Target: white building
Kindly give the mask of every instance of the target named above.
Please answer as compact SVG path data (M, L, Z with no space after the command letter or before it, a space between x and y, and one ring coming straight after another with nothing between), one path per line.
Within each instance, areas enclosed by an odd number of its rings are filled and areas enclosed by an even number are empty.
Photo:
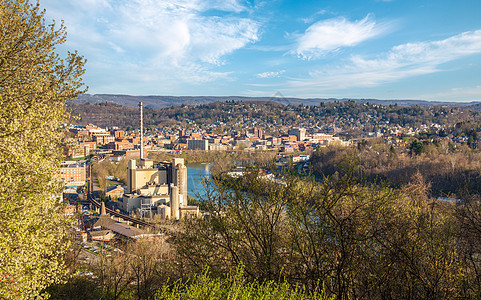
M291 128L288 133L290 135L294 135L296 136L298 141L303 141L306 137L306 129L302 128Z

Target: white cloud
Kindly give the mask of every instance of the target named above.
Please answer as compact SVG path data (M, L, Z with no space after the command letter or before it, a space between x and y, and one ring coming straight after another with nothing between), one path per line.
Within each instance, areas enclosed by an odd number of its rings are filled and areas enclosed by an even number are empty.
M481 30L462 33L443 40L425 42L409 43L393 47L389 52L380 55L375 58L368 59L358 55L351 57L348 65L329 68L325 67L321 70L317 70L310 73L310 78L293 80L288 83L293 88L297 89L328 90L344 89L356 87L370 87L377 86L383 83L396 81L404 78L443 71L440 67L443 64L469 55L481 53Z
M207 1L203 0L131 0L127 1L109 0L66 1L62 0L46 0L41 3L47 10L47 17L58 20L65 19L68 33L68 41L66 46L70 49L76 49L88 59L87 75L91 72L110 72L111 76L132 76L128 72L139 72L143 73L131 77L147 78L160 81L173 78L194 83L204 82L230 74L211 71L215 66L222 65L226 56L233 52L259 40L259 30L260 24L246 17L241 17L238 13L249 10L244 4L237 0L222 1L218 0ZM103 68L110 68L110 70L100 70Z
M126 48L130 45L144 49L149 49L156 54L156 59L164 58L161 63L165 63L165 59L178 63L182 61L197 62L205 62L216 65L220 64L223 56L258 40L258 32L259 24L249 19L237 17L222 18L214 16L207 17L202 15L201 11L209 9L208 2L185 1L185 3L165 2L143 0L121 7L123 20L116 28L114 38L124 41ZM235 6L234 1L226 2L232 4L221 8L215 0L211 8L239 10L239 6Z
M468 55L481 52L481 30L463 33L443 40L427 42L409 43L393 47L390 52L376 59L365 59L359 56L354 56L352 60L355 66L364 69L391 69L408 68L415 71L418 67L431 66L436 66L456 59Z
M352 47L364 41L377 36L386 31L388 26L376 24L371 15L367 15L364 19L351 22L342 17L333 19L323 20L313 24L301 35L297 39L296 49L291 52L304 59L310 59L319 57L329 52L336 51L343 47Z
M282 71L274 72L266 72L257 74L257 77L260 78L272 78L281 77L279 76L286 72L284 71L286 70L280 70Z
M192 44L192 50L202 61L217 65L222 63L220 59L225 55L243 47L258 40L258 32L259 24L248 19L234 19L228 18L221 20L217 18L202 22L198 22L199 26L192 28L192 33L193 37Z

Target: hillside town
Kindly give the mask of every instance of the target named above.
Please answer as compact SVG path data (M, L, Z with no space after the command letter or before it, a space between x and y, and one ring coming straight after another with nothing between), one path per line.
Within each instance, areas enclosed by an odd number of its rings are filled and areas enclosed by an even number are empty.
M331 145L356 147L373 138L380 139L383 143L397 148L410 150L414 141L420 140L424 143L446 143L453 149L462 144L477 148L477 128L471 117L478 113L472 110L435 106L430 108L387 106L364 103L346 102L323 104L319 107L299 106L285 106L278 114L285 115L297 112L296 122L288 122L280 127L279 121L264 114L269 111L269 104L243 103L238 102L203 105L198 108L192 107L186 111L200 111L222 106L222 112L233 116L233 120L217 121L208 124L199 119L182 118L180 121L168 126L148 125L142 138L144 158L151 153L180 153L184 151L243 151L247 152L264 151L276 153L280 161L296 162L300 160L306 160L314 150ZM106 158L116 163L121 160L139 158L141 139L139 131L130 126L120 128L116 126L102 127L92 124L85 125L70 125L67 129L68 133L63 144L63 152L66 159L61 174L68 185L85 182L85 173L77 170L86 170L82 159L87 157ZM107 105L89 105L97 107L96 112L107 108L117 112L120 108L127 112L132 108ZM325 111L323 123L307 121L320 111ZM414 117L421 114L433 116L429 122L421 123ZM250 111L248 115L239 115L239 109ZM283 128L277 133L273 132L272 127ZM287 124L306 125L305 127L291 126ZM336 115L335 119L330 120L330 114ZM362 114L356 116L360 109ZM442 122L436 123L438 117ZM151 114L151 110L146 111Z
M276 154L279 162L295 162L308 160L311 153L320 147L333 146L351 146L358 147L370 139L379 139L383 143L399 149L411 149L418 140L424 143L446 143L453 149L462 144L477 148L477 128L470 118L477 112L446 107L433 107L429 108L388 106L347 101L348 102L328 103L318 106L286 106L278 113L285 116L297 111L297 123L306 127L289 126L292 122L281 124L271 117L263 119L271 104L255 103L215 103L201 106L197 110L191 104L189 112L222 107L222 113L232 115L234 119L218 120L209 124L203 123L202 119L183 118L175 124L157 127L151 124L146 128L142 137L143 150L142 157L148 157L149 153L182 153L182 151L243 151L247 152L266 151ZM85 125L70 125L62 147L66 160L62 167L61 176L68 186L79 186L86 182L86 168L84 159L89 157L107 159L113 162L140 158L141 139L139 131L129 126L123 129L116 126L102 127L92 124ZM320 111L326 111L324 118L329 119L331 113L337 117L333 120L321 123L307 120ZM433 116L429 122L421 123L412 117L421 114ZM97 111L107 108L117 111L119 106L96 104ZM450 118L436 124L437 117L449 116L458 123L446 121ZM273 133L272 126L283 128L278 134ZM250 111L246 116L239 115L239 109ZM356 119L354 113L363 111ZM128 107L119 107L126 111L131 111ZM275 105L276 110L283 106ZM184 109L190 107L183 104ZM153 112L147 108L148 114ZM236 120L234 125L231 120Z
M332 126L306 123L304 118L299 119L299 124L312 125L304 127L282 127L286 131L272 135L271 122L262 121L256 116L236 118L239 126L245 130L226 129L227 123L218 121L206 126L197 120L186 119L170 126L157 127L151 126L141 131L133 128L101 127L93 124L81 125L71 125L65 128L67 132L62 145L65 160L60 169L60 178L66 183L65 195L76 200L70 204L83 203L85 208L93 208L100 212L100 202L92 206L84 192L91 193L98 199L116 199L106 202L109 210L119 215L139 219L156 215L158 219L180 219L187 216L197 216L201 214L199 207L188 205L187 184L184 158L174 158L183 153L219 152L232 153L269 153L275 157L278 166L293 164L299 165L298 171L309 169L313 153L322 148L332 148L361 149L373 141L390 147L391 152L419 154L423 151L423 147L429 144L442 145L451 151L466 144L474 150L477 146L477 132L469 127L469 121L451 126L447 124L408 122L409 126L401 126L400 122L394 122L392 114L389 121L387 117L378 118L379 112L390 108L379 105L347 103L321 105L319 109L339 109L345 112L338 117ZM92 166L101 161L108 161L112 164L117 164L123 160L128 162L118 175L111 174L100 179L110 183L100 188L98 174L92 171ZM263 104L257 108L255 103L234 103L226 103L231 109L226 113L234 113L239 106L248 107L262 115ZM160 153L168 154L174 157L171 161L154 161L149 157ZM355 120L351 114L353 107L368 109L359 119ZM406 115L399 115L399 119L404 120L418 108L399 108ZM449 113L449 108L420 109L425 112L434 111L438 114ZM82 224L84 230L93 228L91 218L85 218ZM362 129L357 135L352 135L352 130L358 127ZM303 105L304 112L317 110ZM450 110L452 114L462 114L463 111ZM285 107L287 111L297 110L297 107ZM242 170L228 174L242 175ZM219 132L218 128L224 128L224 132ZM370 127L375 131L365 131ZM140 113L137 109L137 120Z
M464 0L454 1L240 1L144 1L0 0L0 299L98 300L225 299L302 300L407 299L481 299L481 95L481 17L481 1Z

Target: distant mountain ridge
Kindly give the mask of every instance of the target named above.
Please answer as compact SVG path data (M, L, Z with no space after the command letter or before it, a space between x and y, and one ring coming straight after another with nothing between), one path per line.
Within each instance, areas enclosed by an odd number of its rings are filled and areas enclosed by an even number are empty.
M276 97L255 97L233 96L137 96L117 94L82 94L76 99L72 101L77 104L87 103L99 103L108 102L131 107L137 107L139 102L143 102L144 106L157 109L175 105L190 104L197 105L215 102L236 101L261 102L272 102L285 105L317 105L321 102L348 101L349 100L362 103L370 103L384 105L390 105L410 106L414 105L425 106L443 105L456 106L469 106L470 108L478 111L481 110L481 102L474 101L472 102L448 102L420 100L390 100L368 99L360 99L344 98L340 99L334 98L298 98Z

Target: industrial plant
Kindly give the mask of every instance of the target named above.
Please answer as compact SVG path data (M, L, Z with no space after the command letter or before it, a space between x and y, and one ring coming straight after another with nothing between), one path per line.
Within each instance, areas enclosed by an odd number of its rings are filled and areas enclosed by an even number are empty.
M170 163L166 162L162 162L154 165L154 160L143 158L143 140L141 137L140 142L140 158L138 162L133 159L129 160L127 171L127 191L119 201L123 210L129 213L134 211L139 213L141 217L155 214L159 214L162 219L180 219L187 216L197 216L200 209L196 206L188 206L187 189L187 170L184 163L184 159L180 158L174 158ZM139 103L140 110L141 136L143 135L143 119L142 102Z
M155 214L159 214L162 219L179 219L188 216L196 216L199 212L198 206L188 206L187 195L187 171L182 158L175 158L169 163L161 163L154 165L153 160L141 158L140 164L136 165L136 160L130 159L127 170L127 191L119 201L126 212L138 211L141 216L145 216Z

